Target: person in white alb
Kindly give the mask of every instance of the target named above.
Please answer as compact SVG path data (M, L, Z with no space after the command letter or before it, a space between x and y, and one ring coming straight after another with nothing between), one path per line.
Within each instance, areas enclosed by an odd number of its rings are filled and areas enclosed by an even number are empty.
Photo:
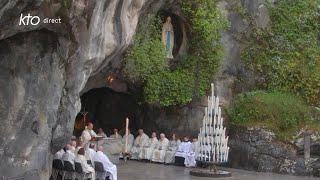
M74 154L77 155L78 154L78 150L85 147L84 146L84 145L82 141L80 140L79 139L77 147L75 149Z
M93 158L96 153L95 149L94 151L95 145L94 143L90 143L89 148L86 152L85 156L87 160L90 160L91 162L92 167L94 164Z
M104 132L102 128L99 128L98 131L97 136L100 136L104 138L108 136L104 133Z
M78 152L77 156L76 156L74 161L81 164L82 169L84 173L88 173L89 174L90 172L90 175L85 177L86 178L90 178L91 180L95 180L95 172L94 168L87 164L87 161L85 157L85 152L84 148L80 148L78 151ZM81 177L82 175L77 174L77 179L81 179L83 177Z
M169 140L166 138L164 133L161 133L160 135L160 139L158 143L158 147L154 150L153 154L152 159L153 162L157 162L164 163L165 154L167 149L169 145Z
M199 146L197 138L193 138L192 146L191 147L190 151L186 154L184 163L186 167L194 167L196 166L196 162L195 160L197 157L196 156L198 149Z
M88 123L88 125L82 133L81 138L80 136L80 140L83 142L84 146L84 149L87 150L89 149L90 140L95 137L97 136L95 132L93 130L93 125L92 123Z
M72 153L70 149L71 149L71 146L68 144L66 147L66 152L62 155L61 160L64 161L68 161L73 165L74 165L74 161L75 157L74 153Z
M178 148L181 143L181 142L175 133L172 135L172 139L170 140L168 148L165 155L165 164L173 164L175 161L175 155Z
M149 139L149 137L144 133L143 129L139 129L139 134L136 138L134 142L134 145L131 150L131 159L138 159L139 157L139 155L143 147L147 146Z
M54 158L55 159L61 159L63 155L65 152L62 148L61 150L55 153Z
M73 169L75 167L74 164L75 157L76 157L72 151L71 153L71 145L68 144L66 147L66 151L63 155L61 159L63 162L64 164L66 160L67 161L69 162L73 165ZM69 173L68 171L65 175L65 179L74 179L75 177L75 173L71 172Z
M76 152L77 142L74 140L73 139L70 143L71 147L70 151L74 153L76 156Z
M121 141L122 145L122 150L124 153L128 153L130 152L132 147L133 147L134 143L134 137L131 133L130 129L128 129L128 133L127 145L127 152L124 152L125 150L126 137L127 137L126 135L123 136Z
M111 135L110 138L113 138L119 141L121 141L122 137L118 132L118 129L115 128L113 131L114 131L114 134Z
M153 153L153 152L156 148L158 144L158 140L156 136L156 134L157 133L153 132L150 139L149 138L149 142L147 146L143 147L139 155L139 159L150 160L151 160Z
M184 161L187 155L187 153L189 153L192 146L192 143L190 142L188 137L186 137L188 136L184 137L184 142L181 143L178 148L175 155L175 165L180 166L184 166Z
M95 162L99 162L102 163L105 171L110 173L111 175L111 180L117 180L117 169L116 165L113 164L109 159L102 151L103 151L103 147L99 146L97 149L97 151L93 159Z

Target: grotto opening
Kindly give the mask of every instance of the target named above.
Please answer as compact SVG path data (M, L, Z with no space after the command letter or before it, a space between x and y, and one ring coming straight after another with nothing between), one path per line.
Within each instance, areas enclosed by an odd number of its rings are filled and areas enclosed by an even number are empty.
M81 101L82 107L76 118L75 123L74 135L79 138L84 128L83 119L84 115L82 113L87 111L86 118L86 125L89 121L94 124L95 130L102 128L109 137L113 133L113 129L116 128L120 131L121 134L124 134L125 126L125 120L127 117L130 118L130 124L129 128L136 130L141 126L139 119L144 118L139 116L139 112L142 107L139 104L138 99L133 95L125 93L120 92L116 92L109 88L105 87L93 89L85 93L81 97Z

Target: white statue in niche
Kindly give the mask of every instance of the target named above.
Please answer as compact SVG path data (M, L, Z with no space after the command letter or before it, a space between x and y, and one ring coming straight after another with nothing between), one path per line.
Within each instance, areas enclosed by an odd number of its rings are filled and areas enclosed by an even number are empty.
M173 53L172 55L173 50L174 40L174 34L173 27L171 23L171 18L169 15L166 19L166 21L163 26L162 31L162 42L164 43L166 50L166 57L169 59L173 59Z

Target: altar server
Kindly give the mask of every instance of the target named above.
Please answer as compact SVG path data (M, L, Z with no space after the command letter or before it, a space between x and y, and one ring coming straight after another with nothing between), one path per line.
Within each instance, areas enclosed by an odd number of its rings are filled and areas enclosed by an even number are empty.
M175 165L180 166L184 166L184 161L187 154L190 150L192 145L191 141L190 143L188 136L184 137L184 142L182 142L179 146L175 155Z
M195 167L196 165L196 161L195 161L197 157L197 153L199 145L197 138L193 138L192 146L191 146L190 150L186 155L184 163L186 167Z

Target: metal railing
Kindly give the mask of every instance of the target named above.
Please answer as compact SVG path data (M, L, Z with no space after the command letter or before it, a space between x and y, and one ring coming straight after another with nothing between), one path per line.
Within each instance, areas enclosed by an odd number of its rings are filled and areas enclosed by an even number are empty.
M22 180L25 178L21 176L17 177L14 177L6 178L3 176L2 175L1 180Z

